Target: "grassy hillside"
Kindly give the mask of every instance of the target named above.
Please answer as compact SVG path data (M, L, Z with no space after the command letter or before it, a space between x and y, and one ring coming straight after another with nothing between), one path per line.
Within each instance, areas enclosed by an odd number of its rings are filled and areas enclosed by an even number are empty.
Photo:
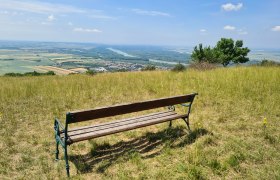
M280 179L280 68L274 67L238 67L236 68L222 68L209 71L202 71L188 70L180 73L159 71L99 74L95 76L78 75L35 77L0 77L0 178L46 179L61 178L66 178L64 159L58 162L54 161L55 142L53 132L53 120L55 115L64 121L64 116L67 111L136 101L195 92L199 93L193 104L193 110L190 118L192 133L188 133L182 120L178 120L174 123L172 128L168 128L168 123L152 126L71 145L69 149L70 157L70 167L72 178L81 179L147 179L220 179ZM122 118L130 115L105 119L105 121ZM263 118L267 118L266 129L263 122Z

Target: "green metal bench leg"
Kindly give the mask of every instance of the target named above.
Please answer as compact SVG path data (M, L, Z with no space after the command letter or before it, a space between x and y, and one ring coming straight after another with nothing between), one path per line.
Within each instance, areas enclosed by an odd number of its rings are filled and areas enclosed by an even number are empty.
M58 155L59 157L59 149L58 145L59 147L59 143L60 142L56 141L56 147L55 156L55 160L59 160Z
M169 126L170 128L172 125L172 121L170 121Z
M190 132L191 130L189 124L189 119L187 118L182 118L185 122L186 123L189 130Z
M70 172L69 171L70 169L68 161L67 147L67 144L65 147L65 150L64 154L65 152L64 157L65 155L64 159L65 157L66 168L67 176L70 177Z

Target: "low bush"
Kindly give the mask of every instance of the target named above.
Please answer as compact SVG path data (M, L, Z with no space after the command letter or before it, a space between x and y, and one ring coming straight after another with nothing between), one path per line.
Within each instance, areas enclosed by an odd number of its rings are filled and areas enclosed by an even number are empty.
M7 73L3 75L6 76L11 77L15 77L30 76L39 76L50 75L54 75L56 74L52 71L49 71L45 73L40 73L36 71L32 72L20 73Z
M265 59L261 61L259 65L262 66L280 66L280 63L278 62L277 62L270 60Z
M178 71L176 72L180 71L183 71L187 68L185 66L180 63L176 64L172 69L172 71Z
M97 72L93 70L90 70L86 71L86 74L89 75L93 75L97 74Z
M156 70L156 67L153 65L149 64L147 65L140 70L142 71L151 71Z

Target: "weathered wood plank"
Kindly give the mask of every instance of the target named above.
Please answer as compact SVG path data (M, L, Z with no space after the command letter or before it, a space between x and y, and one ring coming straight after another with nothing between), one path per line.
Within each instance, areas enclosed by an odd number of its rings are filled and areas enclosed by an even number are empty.
M94 127L102 127L108 125L112 125L117 124L128 121L142 118L147 117L148 117L156 115L160 115L165 114L171 112L169 111L161 111L163 112L159 112L143 115L137 117L133 117L120 120L112 121L103 123L99 123L94 125L84 126L71 129L68 129L68 131L69 133L82 130L88 129Z
M109 129L121 126L128 126L132 124L139 123L143 121L150 121L150 120L162 118L170 116L178 115L176 112L172 111L162 113L152 114L149 116L141 116L133 118L131 118L119 121L114 121L110 123L105 123L91 126L91 127L84 129L83 129L68 131L68 135L72 137L83 134L86 134L91 132L102 131L106 129Z
M68 119L68 123L74 123L79 122L100 118L113 116L123 114L135 112L140 111L157 108L184 103L188 102L192 102L197 93L193 93L193 94L184 95L165 98L157 99L146 101L133 103L118 105L116 105L108 107L103 107L94 109L86 110L74 111L70 112L71 119Z
M126 131L152 125L160 123L185 117L185 115L171 115L173 116L168 116L155 119L152 119L148 121L144 121L136 123L133 123L128 125L115 127L108 129L88 133L75 136L70 136L68 142L70 144L72 143L90 139L108 135Z

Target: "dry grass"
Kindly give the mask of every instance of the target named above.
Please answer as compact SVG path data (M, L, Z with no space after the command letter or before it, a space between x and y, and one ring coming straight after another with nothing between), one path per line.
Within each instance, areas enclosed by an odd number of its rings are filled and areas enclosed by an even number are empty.
M211 70L217 68L222 66L218 64L216 64L205 62L197 63L199 62L194 62L190 64L189 68L190 68L202 71L207 70Z
M237 68L221 68L205 71L188 70L180 73L161 71L99 74L95 76L78 75L42 77L0 77L0 152L0 179L62 179L66 177L64 160L55 163L54 158L55 145L53 131L53 119L56 115L62 120L66 111L123 103L194 92L198 92L199 96L195 99L191 119L192 134L188 134L182 122L178 120L170 130L167 123L149 127L87 141L70 146L70 164L72 178L77 179L207 179L280 179L280 120L280 69L275 67L239 67ZM267 126L264 130L263 117L267 118Z

